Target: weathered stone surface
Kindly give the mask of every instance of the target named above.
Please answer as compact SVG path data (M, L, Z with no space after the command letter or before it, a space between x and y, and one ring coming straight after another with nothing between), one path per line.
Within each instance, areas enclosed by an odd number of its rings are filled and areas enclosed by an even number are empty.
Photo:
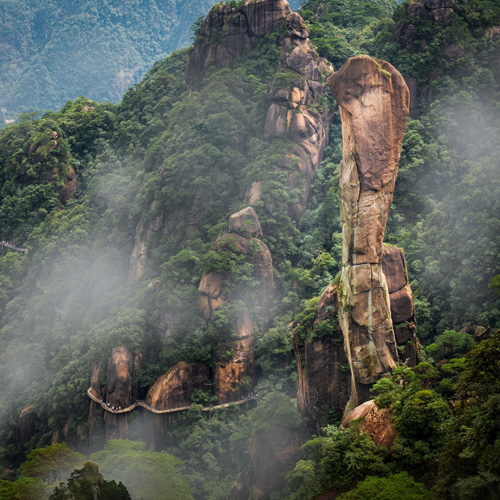
M305 39L309 37L309 31L304 21L300 15L295 12L293 12L288 15L286 20L288 32L289 32L291 36L299 38Z
M248 20L249 32L251 35L262 36L274 30L287 19L287 17L291 12L288 2L285 0L247 0L241 10Z
M287 0L248 0L241 9L237 9L227 4L218 4L213 7L207 16L188 60L186 68L186 80L188 84L194 84L204 79L210 67L222 68L231 66L235 58L241 56L245 47L253 44L255 39L277 29L279 25L284 23L291 12Z
M283 41L280 58L281 66L277 72L276 79L270 93L272 101L266 117L265 131L273 137L286 137L297 144L292 152L284 156L278 169L287 166L287 170L292 170L288 179L288 188L293 189L298 188L302 191L296 203L288 206L288 214L297 221L302 217L309 195L314 175L322 159L328 138L328 128L330 117L326 111L318 112L315 108L319 107L319 101L326 89L322 79L334 70L324 59L320 59L308 37L308 31L302 18L297 13L292 13L287 18L288 37ZM254 189L254 195L247 194L246 198L256 202L260 197L260 191L257 196ZM267 204L268 211L272 213L273 207ZM298 168L289 169L291 165L297 165Z
M105 402L110 404L113 407L119 407L126 408L132 404L133 392L132 375L133 371L134 359L130 350L123 346L117 346L112 351L108 363L106 379L106 393ZM107 439L123 438L128 428L128 420L126 414L120 415L113 414L109 412L105 412L106 435Z
M18 421L16 427L16 442L21 445L26 444L33 436L35 432L35 427L36 415L32 406L24 408L19 414Z
M366 56L358 56L349 59L341 69L329 77L327 82L340 106L349 114L349 134L343 138L343 147L356 157L356 162L362 193L369 190L380 191L385 185L394 185L400 156L402 139L406 130L409 105L409 92L403 78L392 65L386 62ZM347 141L355 145L355 149L345 147ZM342 116L343 124L347 121Z
M474 334L474 339L476 343L478 343L491 337L491 329L490 327L486 328L481 326L478 326L475 331Z
M297 407L302 416L308 421L308 425L313 432L318 432L325 425L329 423L328 418L335 414L340 417L350 395L351 375L347 358L344 351L342 331L336 326L330 335L314 337L305 341L299 338L294 328L293 331L293 346L297 363L298 374L297 387ZM314 323L314 328L318 327L323 320L333 320L334 324L338 323L338 305L337 288L333 285L329 285L322 294L318 307L318 316Z
M342 267L339 286L339 318L352 375L351 398L346 409L348 411L369 398L369 387L380 377L390 372L399 359L396 340L393 328L387 281L382 269L383 239L389 210L391 205L402 143L409 111L409 92L403 78L389 63L366 56L350 58L340 70L329 77L327 81L339 105L342 120L343 152L340 174L341 197L340 202L343 237L342 246Z
M364 418L364 420L359 431L367 433L374 442L379 445L391 449L397 436L397 432L393 424L392 418L389 409L385 408L379 408L374 400L370 400L357 407L346 417L342 423L342 427L348 428L353 420Z
M200 298L200 307L204 317L207 321L217 308L225 304L225 300L222 294L222 282L223 278L221 273L215 272L211 272L209 273L203 273L199 286Z
M263 235L259 219L254 209L249 206L230 216L229 221L229 232L238 234L241 236L246 237L259 238L263 236Z
M164 410L168 409L188 406L192 403L191 396L197 389L205 392L210 390L210 374L208 369L203 363L192 363L180 362L169 369L166 374L161 376L148 391L145 402L157 410Z
M415 366L419 360L418 340L416 334L416 316L412 292L408 282L408 278L404 250L395 246L388 245L384 245L382 259L382 269L387 281L389 296L392 321L398 347L400 360L406 363L410 366Z
M137 224L134 247L130 257L129 272L129 280L132 282L137 282L141 277L146 263L147 251L147 245L152 236L162 228L163 223L162 216L158 215L146 228L141 224ZM150 207L150 211L155 211L155 202L153 202Z

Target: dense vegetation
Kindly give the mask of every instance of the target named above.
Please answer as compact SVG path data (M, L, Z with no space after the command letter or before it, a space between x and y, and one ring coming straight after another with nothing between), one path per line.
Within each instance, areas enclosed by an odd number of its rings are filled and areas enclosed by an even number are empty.
M175 50L189 44L190 36L189 28L196 18L206 12L213 4L212 0L184 1L165 0L124 2L113 0L102 1L66 2L30 0L13 1L1 0L0 5L0 105L0 127L6 118L14 119L19 111L42 111L59 108L68 99L73 99L82 95L95 100L117 102L130 85L139 81L154 62Z
M274 261L276 288L271 327L260 334L256 349L259 395L271 395L253 411L226 410L207 421L194 405L170 430L168 450L184 464L167 455L150 457L140 444L112 443L92 456L106 479L122 480L134 499L134 482L114 471L126 462L156 464L147 473L167 468L175 489L190 498L185 479L196 499L224 498L233 480L249 467L249 441L270 429L275 418L295 429L301 427L288 399L294 393L296 373L287 325L304 310L312 312L318 296L337 273L341 254L337 180L340 157L340 125L334 122L324 160L315 178L311 199L299 225L288 216L285 207L299 196L272 168L290 144L267 137L263 125L269 101L269 88L278 64L280 33L268 34L229 69L212 72L200 88L188 88L183 79L187 50L180 51L161 61L114 106L80 98L38 119L29 114L0 133L0 238L28 248L26 255L5 251L0 257L0 399L1 466L18 467L28 451L49 456L51 439L66 427L67 442L75 444L77 426L85 436L88 399L85 394L93 360L105 366L110 350L118 344L148 352L147 363L135 374L142 393L177 360L202 362L213 369L214 353L225 347L234 310L225 306L208 326L197 311L198 283L204 269L231 270L235 286L257 288L251 269L236 254L211 252L214 240L226 231L228 216L243 207L244 193L254 180L263 180L263 197L256 207ZM499 246L500 68L494 64L500 53L500 40L483 35L498 18L498 6L487 0L456 0L455 22L448 26L421 21L410 47L394 37L398 23L406 22L403 8L390 1L311 0L301 10L311 29L311 38L320 53L339 67L349 56L365 52L388 60L418 84L420 110L409 122L386 239L405 248L416 302L419 333L426 361L413 370L400 367L374 387L380 405L390 409L399 433L392 455L355 429L340 431L332 426L304 446L302 458L288 475L284 498L309 498L326 491L344 492L342 498L365 498L365 491L378 490L380 500L392 500L394 492L411 488L415 499L429 499L435 487L439 498L490 499L498 497L498 460L499 336L485 341L468 354L474 345L472 334L478 325L494 331L500 327ZM19 488L56 487L50 482L29 470L30 458L15 483L0 483L0 498L19 498ZM128 281L129 260L138 228L138 236L148 238L149 258L139 283ZM38 409L34 435L24 448L15 443L15 423L21 409L29 405ZM131 438L146 440L140 421L131 426ZM146 233L154 220L161 220L168 230ZM72 170L76 176L76 193L66 186ZM196 402L209 403L210 394L198 394ZM68 462L69 471L82 466L83 461ZM272 202L276 208L269 214L264 205ZM331 96L323 105L335 108ZM63 101L72 95L57 93ZM262 321L254 310L255 324Z

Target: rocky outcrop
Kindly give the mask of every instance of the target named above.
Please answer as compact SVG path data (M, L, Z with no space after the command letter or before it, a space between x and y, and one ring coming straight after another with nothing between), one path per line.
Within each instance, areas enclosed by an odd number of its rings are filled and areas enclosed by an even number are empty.
M268 110L264 129L273 137L285 137L297 144L283 158L279 166L290 169L290 165L298 165L288 174L288 189L300 188L301 194L297 202L288 208L289 215L296 220L300 219L308 199L314 175L322 159L328 138L328 126L330 118L327 111L318 111L320 98L324 95L325 89L324 80L334 69L326 60L319 57L308 37L309 32L302 18L296 13L291 13L286 17L288 36L283 42L280 58L281 66L276 73L270 94L272 102ZM261 195L257 180L250 188L247 197L248 202L255 203ZM268 206L268 210L272 212L272 208Z
M382 269L383 239L388 215L392 201L402 141L406 128L409 106L409 92L403 78L389 63L366 56L350 58L340 70L329 77L327 81L339 105L342 123L343 157L340 170L342 243L342 268L339 283L339 317L352 377L351 397L346 412L369 398L369 388L380 377L389 373L399 360L396 338L393 330L387 281Z
M19 414L18 421L16 427L16 442L21 445L28 443L33 436L35 432L36 415L32 406L24 408Z
M287 15L291 12L288 2L284 0L247 0L240 10L228 4L219 3L215 5L208 14L201 28L186 66L186 82L191 85L202 80L207 74L210 67L222 68L229 67L236 58L242 55L244 48L253 45L257 39L272 31L285 22Z
M262 319L262 328L265 328L269 317L269 311L274 292L273 268L271 255L266 245L255 236L263 236L259 220L253 208L247 207L229 217L229 232L216 239L213 251L230 258L242 259L253 267L253 278L258 285L254 288L246 286L240 290L234 288L235 277L228 271L213 271L203 273L199 286L200 296L200 307L205 319L209 322L217 308L239 301L238 311L234 320L233 333L215 352L216 365L215 376L215 393L220 403L233 401L244 396L243 391L252 383L253 377L254 346L255 340L254 324L250 312L257 311Z
M261 238L263 235L259 219L254 209L249 206L230 216L229 221L229 232L237 234L245 238Z
M106 378L106 383L105 402L113 407L120 407L125 408L131 405L133 401L133 385L132 380L134 361L132 353L129 349L123 346L113 348L108 363ZM128 429L128 418L126 414L121 415L105 412L106 439L116 439L124 437Z
M386 408L379 408L375 401L370 400L355 408L342 422L342 427L346 428L350 427L355 420L362 418L363 420L359 428L360 431L367 433L374 442L379 445L391 449L394 443L397 433L392 420L390 410Z
M251 318L247 307L244 305L235 324L235 334L228 342L226 351L220 350L216 354L217 361L215 375L215 388L218 401L222 403L229 402L245 396L245 386L253 381L254 369L254 346L255 340L253 322ZM231 357L227 360L224 352L232 352Z
M382 259L382 269L386 279L389 296L392 322L398 348L400 361L404 362L409 366L414 367L419 361L419 357L415 309L412 291L409 284L404 249L389 245L384 245Z
M203 363L192 363L180 362L169 369L166 374L160 377L148 391L145 402L156 410L162 410L189 406L192 402L191 397L195 390L205 391L210 390L210 376L208 368Z
M349 365L344 349L342 332L338 326L338 302L336 285L329 285L322 294L318 307L318 316L314 323L315 328L319 328L322 322L329 319L333 321L334 329L329 335L315 336L314 334L304 340L300 339L295 328L293 334L293 345L298 369L297 392L297 406L300 413L308 422L309 426L314 432L318 432L325 425L329 423L331 418L339 418L342 414L350 395L351 377Z

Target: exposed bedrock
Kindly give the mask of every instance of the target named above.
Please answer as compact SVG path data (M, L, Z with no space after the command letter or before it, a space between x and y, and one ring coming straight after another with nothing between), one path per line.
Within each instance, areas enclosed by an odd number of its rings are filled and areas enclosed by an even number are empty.
M106 385L105 390L101 390L99 381L100 373L100 369L97 363L94 364L91 379L91 388L94 395L98 397L102 395L104 401L112 407L119 408L126 408L138 399L138 391L136 386L133 382L134 371L140 367L143 363L143 353L139 351L135 356L130 349L124 346L116 346L112 351L109 357L106 373ZM106 435L106 439L115 439L124 437L128 429L128 418L127 414L114 414L110 412L105 412L104 417ZM99 409L97 403L91 402L91 406L89 416L89 424L92 437L92 432Z
M382 259L382 268L387 284L389 295L392 322L398 348L400 361L405 363L409 366L414 367L419 361L419 357L415 309L412 291L409 284L404 249L389 245L384 245Z
M19 414L18 421L16 427L16 441L18 444L25 445L33 436L35 432L36 416L35 412L32 406L24 408Z
M168 370L165 375L161 376L148 391L145 402L157 410L163 410L188 406L192 403L191 397L196 389L205 392L210 389L210 376L208 368L203 363L193 363L179 362Z
M145 402L158 411L189 406L192 402L191 397L195 391L212 392L212 383L208 368L203 363L193 363L179 362L171 368L155 382L146 395ZM171 429L172 421L179 416L175 414L153 414L148 412L145 417L150 433L150 446L155 449L162 449L167 443L167 433Z
M288 2L284 0L247 0L240 10L227 4L218 4L214 6L206 17L187 63L186 72L186 80L188 84L193 84L202 80L206 75L210 67L222 68L229 67L236 57L241 56L245 47L253 44L255 40L274 30L283 23L291 12Z
M379 408L375 401L370 400L352 410L342 423L342 427L346 428L350 427L352 421L362 418L364 419L359 431L367 433L374 442L379 445L391 449L394 443L397 433L393 423L389 408Z
M288 189L299 188L301 193L297 202L288 208L289 215L296 220L300 219L307 203L314 175L322 159L328 139L328 125L331 118L326 110L321 111L320 100L325 93L324 78L334 70L326 60L319 57L308 37L309 32L302 18L296 13L290 13L286 18L288 35L283 41L280 59L281 65L276 74L270 93L272 102L266 117L265 129L272 137L285 137L297 144L282 159L277 168L286 168L291 171L288 177ZM260 199L262 188L257 180L249 189L246 199L251 204ZM268 210L272 212L272 206L267 206ZM297 167L289 169L294 163Z
M293 335L293 345L298 369L297 392L297 407L302 416L306 418L311 429L316 432L329 423L329 417L340 417L350 396L351 384L351 376L348 361L344 350L343 336L339 326L327 336L319 336L313 335L302 341L294 328ZM314 323L315 328L319 328L324 320L333 320L334 324L338 324L338 305L337 288L333 285L329 285L322 294L318 307L318 316Z
M387 219L392 200L403 137L406 129L409 107L409 91L404 79L389 63L366 56L350 58L340 70L329 77L327 81L339 105L342 123L343 155L340 171L340 202L342 233L342 267L338 290L339 300L339 317L352 377L351 396L346 411L369 399L369 387L382 376L388 374L399 360L396 338L393 329L387 281L382 269L383 241Z
M215 353L216 367L214 377L215 394L220 403L234 401L245 396L244 392L252 385L254 370L254 355L255 333L251 313L255 311L261 319L261 329L267 328L270 307L274 294L273 264L269 249L258 237L263 235L258 216L252 207L247 207L229 217L229 232L216 239L213 251L225 255L231 255L242 258L253 267L252 277L258 285L251 290L248 286L239 287L230 271L216 271L204 272L199 285L201 310L206 320L210 321L217 308L239 301L240 306L232 327L232 334Z

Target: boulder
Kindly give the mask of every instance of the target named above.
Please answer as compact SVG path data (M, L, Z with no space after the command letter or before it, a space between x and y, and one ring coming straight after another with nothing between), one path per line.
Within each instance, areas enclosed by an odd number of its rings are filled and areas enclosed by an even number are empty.
M297 12L292 12L287 16L286 20L287 28L288 32L291 37L295 37L305 39L309 37L309 30L301 16Z
M285 0L247 0L242 8L242 12L248 20L248 26L249 34L260 37L275 30L281 24L286 21L287 17L291 12L288 2Z
M481 326L478 326L475 331L474 334L474 340L477 344L478 343L484 340L491 338L491 329L490 327L486 328Z
M229 221L229 232L238 234L241 236L246 237L259 238L263 236L263 235L259 219L254 209L249 206L230 216Z
M339 317L352 376L351 396L346 411L350 410L368 399L370 386L381 377L389 373L399 360L396 338L393 328L387 280L382 268L383 241L388 214L391 206L403 137L405 132L409 109L409 91L404 79L395 68L386 62L366 56L350 58L340 70L329 77L327 81L339 106L342 123L343 153L340 174L340 199L342 234L342 268L339 283ZM393 288L398 286L400 277L398 273L391 284Z
M342 427L347 428L351 426L353 421L362 418L364 419L360 427L360 431L367 433L374 442L379 445L391 449L394 443L397 433L393 423L389 409L385 408L379 408L374 400L370 400L357 407L349 413L342 423Z
M146 403L157 410L163 410L188 406L192 403L191 397L195 390L198 390L206 392L210 390L210 374L208 369L203 363L192 363L180 362L169 369L165 374L160 377L148 391L145 400Z

